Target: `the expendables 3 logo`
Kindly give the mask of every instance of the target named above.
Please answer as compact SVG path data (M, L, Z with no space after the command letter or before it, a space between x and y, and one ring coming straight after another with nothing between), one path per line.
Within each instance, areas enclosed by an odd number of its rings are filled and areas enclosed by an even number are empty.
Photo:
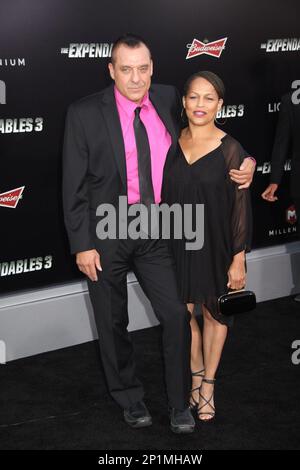
M65 54L70 58L104 58L111 57L111 51L114 43L93 43L89 44L85 43L80 44L78 43L71 43L67 48L61 48L61 54Z

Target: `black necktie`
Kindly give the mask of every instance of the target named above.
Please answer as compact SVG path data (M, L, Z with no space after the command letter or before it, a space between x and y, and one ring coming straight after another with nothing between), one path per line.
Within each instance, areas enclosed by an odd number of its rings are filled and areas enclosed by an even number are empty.
M151 166L151 159L149 142L147 132L145 127L143 123L140 118L140 112L141 108L137 107L135 110L135 117L133 122L136 144L138 159L139 188L140 192L140 202L148 207L150 204L154 204L154 193L152 181Z

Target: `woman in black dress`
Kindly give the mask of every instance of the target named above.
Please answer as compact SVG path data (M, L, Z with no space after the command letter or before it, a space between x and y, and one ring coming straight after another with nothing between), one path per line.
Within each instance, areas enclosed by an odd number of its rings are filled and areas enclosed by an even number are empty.
M204 246L198 250L186 250L186 239L171 239L171 249L175 258L178 282L182 300L186 303L191 315L192 342L191 353L192 387L190 405L197 409L199 419L203 421L211 420L215 414L214 397L213 392L214 388L215 374L219 364L230 321L219 313L218 306L218 297L232 289L242 289L246 283L245 254L250 249L251 229L251 214L249 190L240 188L230 179L228 172L233 168L238 168L247 154L238 141L215 126L215 118L223 103L224 93L224 85L220 78L212 72L200 72L190 77L185 86L183 104L189 125L182 131L175 154L169 157L165 168L162 201L168 203L191 204L194 210L196 204L204 204ZM195 317L195 304L201 304L203 316L203 335Z

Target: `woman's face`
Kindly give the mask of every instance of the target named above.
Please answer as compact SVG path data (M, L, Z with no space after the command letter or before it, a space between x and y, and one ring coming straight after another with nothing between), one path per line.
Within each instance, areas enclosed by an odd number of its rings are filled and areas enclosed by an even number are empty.
M191 82L187 95L183 99L183 105L186 111L188 121L195 125L205 125L213 121L217 112L222 108L223 100L219 98L215 89L211 83L200 76Z

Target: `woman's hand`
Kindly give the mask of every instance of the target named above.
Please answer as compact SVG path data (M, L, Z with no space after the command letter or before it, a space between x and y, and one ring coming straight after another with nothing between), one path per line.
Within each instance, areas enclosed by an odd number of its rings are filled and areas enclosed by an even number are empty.
M227 287L234 290L239 290L244 288L246 283L245 255L243 251L234 256L233 261L228 271L228 280Z

